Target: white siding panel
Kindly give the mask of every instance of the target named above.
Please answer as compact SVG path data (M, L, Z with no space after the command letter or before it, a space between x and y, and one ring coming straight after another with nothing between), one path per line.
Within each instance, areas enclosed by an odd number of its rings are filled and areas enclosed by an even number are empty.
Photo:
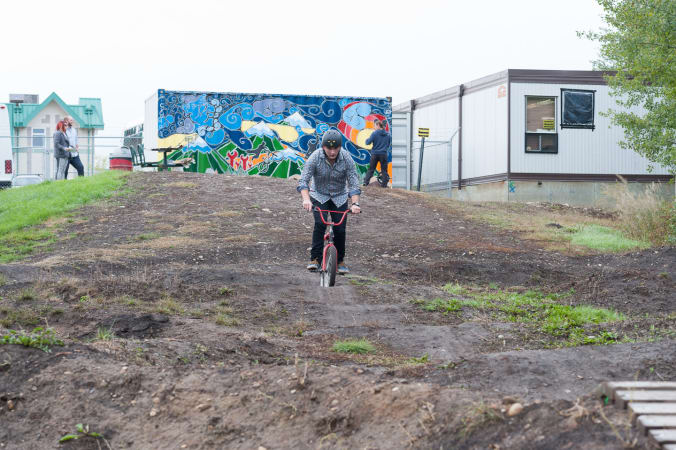
M157 158L157 154L148 149L157 148L158 146L158 96L157 91L145 101L145 111L143 137L143 144L146 161L155 161Z
M462 100L463 104L462 154L463 162L462 175L464 179L497 174L507 172L507 121L508 105L507 96L498 97L498 86L493 86L479 91L464 95Z
M449 147L447 143L458 125L458 98L453 98L429 105L423 106L415 109L412 120L413 124L412 163L412 184L416 184L419 164L420 143L421 139L417 135L417 129L421 127L430 128L430 137L426 139L425 150L423 162L422 181L423 185L448 182ZM457 137L453 143L453 177L457 179Z
M631 150L622 149L618 144L624 137L624 131L619 127L611 125L610 119L599 114L617 106L614 99L610 96L608 87L603 85L574 85L523 83L511 83L511 173L561 173L584 174L648 174L649 161ZM557 97L556 110L556 124L558 135L558 154L525 154L525 99L526 95L553 96ZM595 130L579 129L561 129L559 125L561 112L560 95L560 88L596 90L595 101ZM668 174L667 170L661 166L655 166L652 174Z

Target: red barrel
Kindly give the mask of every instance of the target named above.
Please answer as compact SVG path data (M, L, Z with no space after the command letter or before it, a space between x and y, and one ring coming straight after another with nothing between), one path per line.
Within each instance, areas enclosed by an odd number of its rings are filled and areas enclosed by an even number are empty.
M132 171L133 167L132 157L130 149L126 147L122 147L114 151L109 154L109 170L115 170Z

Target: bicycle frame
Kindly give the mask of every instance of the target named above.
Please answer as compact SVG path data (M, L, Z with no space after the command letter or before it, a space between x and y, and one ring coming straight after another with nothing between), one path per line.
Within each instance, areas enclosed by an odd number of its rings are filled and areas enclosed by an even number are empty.
M319 212L320 219L325 226L326 226L326 230L324 236L324 245L322 257L322 266L321 270L326 272L326 253L329 247L334 246L333 239L334 238L333 231L333 227L342 225L345 220L348 213L350 213L350 210L341 211L323 210L318 207L315 207L314 210ZM335 223L332 218L331 213L335 213L342 214L342 217L339 222ZM324 213L327 213L328 218L330 218L330 222L324 219Z

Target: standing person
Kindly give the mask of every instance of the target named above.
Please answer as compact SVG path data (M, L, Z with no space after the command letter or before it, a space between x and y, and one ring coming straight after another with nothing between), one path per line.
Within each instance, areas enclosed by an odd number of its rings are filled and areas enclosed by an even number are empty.
M69 165L71 165L77 170L79 178L80 177L84 176L84 168L79 155L78 135L77 130L74 126L74 119L70 116L66 116L63 121L67 124L66 133L70 145L73 149L70 154ZM68 174L68 166L66 168L65 177L67 180Z
M70 151L71 149L65 131L66 126L65 121L60 121L57 125L55 133L53 135L54 156L56 159L56 180L61 180L65 179L65 175L69 162Z
M342 149L342 136L338 130L328 130L323 136L321 145L322 149L312 153L305 163L298 185L297 190L301 195L303 208L314 213L314 227L310 257L311 261L306 268L311 271L318 270L323 248L323 239L326 227L321 220L320 213L314 207L334 211L347 211L348 195L351 199L350 211L354 214L360 213L359 198L361 191L359 187L359 179L355 163L348 151ZM338 259L338 272L345 275L350 271L344 263L347 219L340 226L334 227L334 236ZM333 222L340 221L342 214L332 213Z
M380 163L380 176L379 180L382 187L387 187L389 181L388 166L388 151L391 145L391 135L385 129L387 121L375 119L375 125L376 129L366 141L366 145L373 144L369 168L365 176L363 186L368 185L378 163Z

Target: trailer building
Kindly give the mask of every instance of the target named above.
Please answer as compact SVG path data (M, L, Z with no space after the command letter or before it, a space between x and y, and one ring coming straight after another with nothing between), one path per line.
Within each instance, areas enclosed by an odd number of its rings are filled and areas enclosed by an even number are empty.
M602 113L616 106L602 72L592 71L526 70L510 69L394 106L393 123L408 123L407 127L393 127L394 142L407 142L408 149L395 151L393 165L396 183L397 167L408 167L399 178L399 187L413 186L417 177L420 140L414 133L418 127L430 128L423 160L422 185L423 190L451 192L455 199L475 201L533 201L565 203L576 205L610 205L603 186L618 181L617 175L624 177L633 189L644 189L650 181L659 183L660 194L673 199L674 187L666 182L674 177L662 166L654 165L650 171L650 161L634 152L620 147L625 132Z

